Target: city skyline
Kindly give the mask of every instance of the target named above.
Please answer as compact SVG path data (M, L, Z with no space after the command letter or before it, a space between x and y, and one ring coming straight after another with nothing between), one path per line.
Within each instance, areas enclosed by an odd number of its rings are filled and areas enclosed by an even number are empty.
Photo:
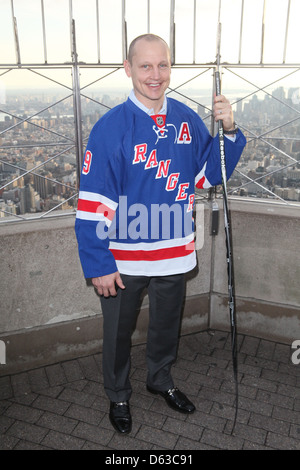
M19 216L51 211L57 208L73 212L76 208L77 180L75 145L75 135L72 98L62 103L58 104L55 116L49 109L29 121L23 120L22 125L16 125L18 121L17 117L8 116L0 125L0 189L0 217L12 215ZM276 198L300 202L300 170L298 166L300 159L300 143L296 136L300 134L300 123L296 116L300 111L300 104L293 105L292 100L295 89L291 88L286 92L282 86L273 91L273 98L266 94L263 100L259 100L256 93L247 102L237 101L235 114L237 122L248 136L248 144L238 166L229 183L228 188L231 194L241 196ZM110 108L122 102L122 98L115 98L107 94L94 97L102 101L103 105L87 100L82 104L83 134L85 144L92 125ZM193 107L204 120L208 128L210 127L210 110L204 104L190 103L186 96L179 99ZM39 108L43 103L39 92L28 96L31 112ZM270 139L271 145L252 137L268 132L272 128L276 129L265 139ZM15 108L11 110L13 115L26 111L18 108L19 102L15 98L10 104ZM284 122L292 119L288 127L284 126ZM59 136L51 135L59 129ZM292 115L291 106L295 108ZM253 183L257 178L258 184ZM283 125L284 132L280 130Z

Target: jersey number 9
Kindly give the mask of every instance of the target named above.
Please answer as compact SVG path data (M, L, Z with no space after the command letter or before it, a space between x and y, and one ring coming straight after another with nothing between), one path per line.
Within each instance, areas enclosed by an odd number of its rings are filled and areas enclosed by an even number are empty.
M85 176L86 175L89 173L91 165L92 157L92 153L90 151L86 151L85 157L84 159L82 172Z

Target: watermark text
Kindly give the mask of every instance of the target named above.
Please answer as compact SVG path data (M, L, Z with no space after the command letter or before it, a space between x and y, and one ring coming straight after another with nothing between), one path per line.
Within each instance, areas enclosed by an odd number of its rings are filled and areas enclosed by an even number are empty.
M295 350L292 354L291 359L293 364L295 365L299 365L300 363L300 340L294 340L291 346L292 349L296 349Z
M6 363L6 346L4 341L0 340L0 365L5 365Z
M128 239L137 241L181 239L195 233L195 246L196 250L200 250L203 246L204 242L204 204L196 204L194 209L191 204L183 204L176 203L169 205L165 203L159 204L153 204L149 207L141 203L136 203L129 206L125 195L119 198L118 211L109 228L104 221L100 221L97 225L96 233L99 239L104 240Z

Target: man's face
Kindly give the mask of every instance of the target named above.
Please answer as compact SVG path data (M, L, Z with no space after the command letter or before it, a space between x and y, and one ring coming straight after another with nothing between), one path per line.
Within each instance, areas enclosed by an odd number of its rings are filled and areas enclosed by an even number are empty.
M161 41L149 41L142 39L137 42L135 46L131 64L127 61L124 62L125 71L128 77L131 77L136 97L149 109L154 108L154 112L159 112L163 104L165 91L169 85L170 81L171 65L169 53L167 46Z

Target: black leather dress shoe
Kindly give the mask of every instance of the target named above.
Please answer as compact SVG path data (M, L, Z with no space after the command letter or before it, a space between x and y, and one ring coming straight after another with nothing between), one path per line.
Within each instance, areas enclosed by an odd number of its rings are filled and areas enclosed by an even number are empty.
M195 407L191 401L177 388L170 389L164 392L153 389L147 386L147 390L151 393L161 395L165 400L169 407L174 409L183 413L192 413L195 411Z
M110 409L109 418L111 423L115 429L117 431L121 433L130 433L132 426L132 422L129 404L126 400L125 402L110 402Z

